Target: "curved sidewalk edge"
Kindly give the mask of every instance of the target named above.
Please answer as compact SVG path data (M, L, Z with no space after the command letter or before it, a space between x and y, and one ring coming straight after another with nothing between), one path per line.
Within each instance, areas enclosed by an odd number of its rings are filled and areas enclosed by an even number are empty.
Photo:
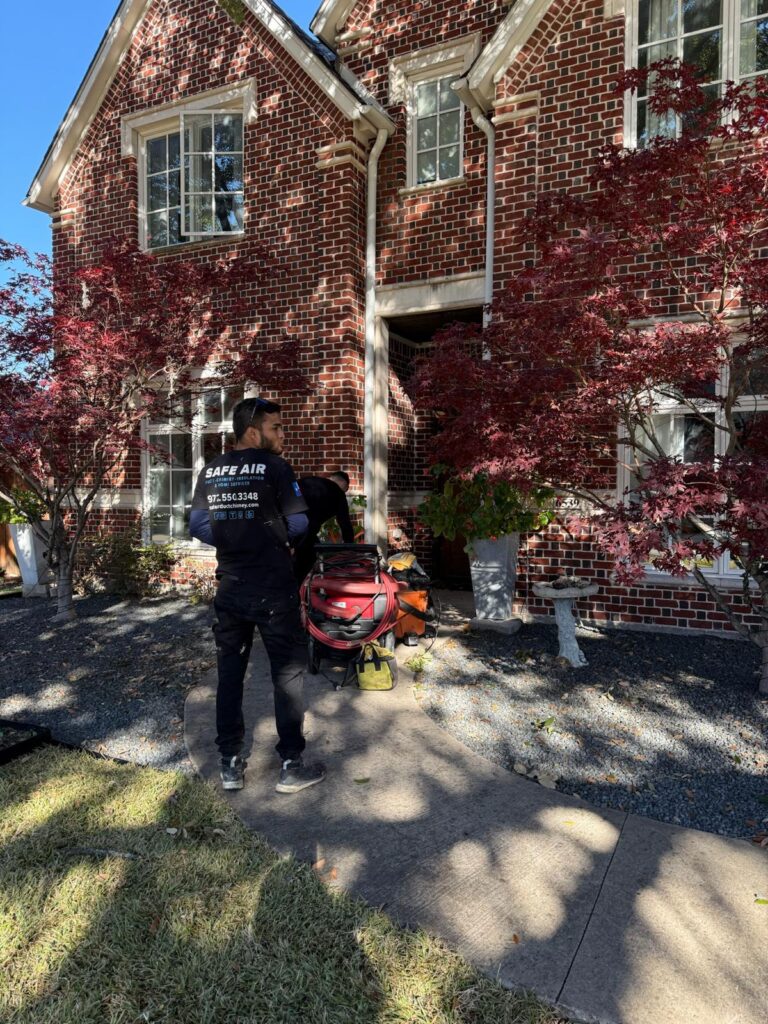
M325 760L329 776L322 784L290 797L274 792L279 765L276 754L271 681L264 649L257 643L253 650L244 710L251 737L244 791L226 795L243 821L283 853L336 870L335 883L407 925L421 927L441 937L473 963L509 987L530 989L574 1019L605 1024L765 1024L768 1014L765 960L768 947L768 907L754 903L756 896L768 897L768 852L749 844L600 808L541 787L488 762L445 733L417 707L405 670L396 691L369 694L350 687L337 693L323 676L306 675L308 757ZM189 694L185 709L185 738L191 759L203 777L218 785L218 764L214 747L215 672Z

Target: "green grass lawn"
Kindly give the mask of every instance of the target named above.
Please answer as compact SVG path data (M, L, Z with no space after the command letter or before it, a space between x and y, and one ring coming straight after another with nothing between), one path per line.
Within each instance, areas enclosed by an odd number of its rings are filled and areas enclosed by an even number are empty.
M556 1024L557 1017L533 998L506 992L432 937L396 928L383 914L326 886L309 867L281 857L245 829L210 786L180 775L100 761L83 754L47 747L0 768L0 1019L6 1024L381 1024Z

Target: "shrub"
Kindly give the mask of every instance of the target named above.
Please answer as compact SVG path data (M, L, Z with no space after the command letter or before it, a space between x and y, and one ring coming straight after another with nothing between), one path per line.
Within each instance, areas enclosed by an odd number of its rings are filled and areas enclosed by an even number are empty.
M192 605L211 604L216 594L216 580L213 572L196 561L187 561L182 565L189 589L189 600Z
M129 597L145 597L158 593L169 581L171 571L177 560L171 545L143 545L138 529L123 533L110 535L90 542L83 546L79 555L76 573L77 589L81 592L107 592Z

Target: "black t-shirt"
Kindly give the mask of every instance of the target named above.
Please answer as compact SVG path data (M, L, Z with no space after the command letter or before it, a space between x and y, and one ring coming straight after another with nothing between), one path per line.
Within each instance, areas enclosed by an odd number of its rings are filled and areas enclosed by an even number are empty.
M345 492L332 479L314 476L306 476L299 479L300 487L308 507L309 526L305 542L314 544L320 529L324 523L335 517L338 522L345 543L354 543L354 533Z
M271 452L249 448L225 453L208 463L198 477L191 510L208 510L220 573L244 579L266 591L279 592L295 585L285 522L286 516L307 511L307 506L290 464Z

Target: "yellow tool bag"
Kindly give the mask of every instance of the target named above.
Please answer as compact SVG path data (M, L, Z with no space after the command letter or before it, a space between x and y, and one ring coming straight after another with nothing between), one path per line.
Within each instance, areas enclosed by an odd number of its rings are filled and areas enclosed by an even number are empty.
M397 681L397 665L394 653L373 642L363 644L360 654L355 661L355 669L358 687L362 690L377 691L384 691L393 689Z

